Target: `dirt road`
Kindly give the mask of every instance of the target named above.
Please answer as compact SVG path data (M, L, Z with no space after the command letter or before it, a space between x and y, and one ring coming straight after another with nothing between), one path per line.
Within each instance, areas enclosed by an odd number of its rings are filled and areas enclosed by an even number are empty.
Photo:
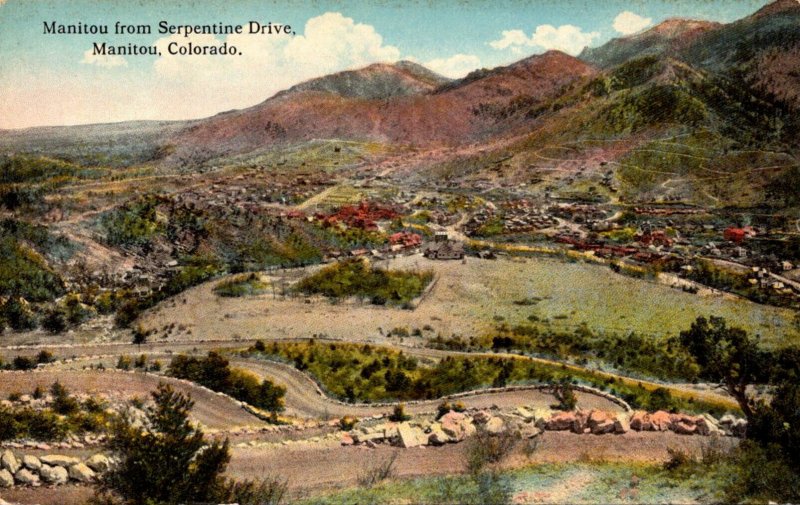
M144 398L162 382L169 384L178 391L190 394L195 402L195 406L191 413L193 418L204 426L213 429L229 429L241 426L264 426L266 423L249 413L228 397L216 394L205 389L174 379L142 373L111 371L77 371L46 370L42 371L14 372L0 372L0 397L5 398L11 393L29 394L38 386L46 390L57 380L71 392L103 394L125 398L139 397Z
M396 475L400 477L416 477L459 473L464 471L467 442L437 447L402 449L381 445L374 449L362 447L344 447L315 445L272 448L235 448L227 473L238 478L253 478L269 474L288 479L291 492L301 494L339 486L355 485L359 474L395 452L398 456L395 463ZM504 461L504 468L515 468L537 463L560 463L596 461L614 461L659 463L669 459L668 448L684 450L691 454L698 454L709 439L705 437L682 436L671 432L629 432L623 435L578 435L567 432L546 432L539 440L537 448L529 459L523 452L521 447ZM718 440L723 447L733 447L739 439L727 437Z

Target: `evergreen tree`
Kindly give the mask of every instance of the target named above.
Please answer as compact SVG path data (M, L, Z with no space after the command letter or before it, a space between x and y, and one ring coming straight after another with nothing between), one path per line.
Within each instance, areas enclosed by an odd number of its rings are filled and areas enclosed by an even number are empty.
M146 408L146 421L143 427L138 427L129 416L122 416L113 427L109 447L118 462L101 478L98 484L100 493L114 502L130 505L166 505L205 502L213 502L226 485L221 476L230 458L228 441L207 443L202 432L190 422L188 417L194 403L189 396L176 392L169 386L162 383L152 395L154 404Z

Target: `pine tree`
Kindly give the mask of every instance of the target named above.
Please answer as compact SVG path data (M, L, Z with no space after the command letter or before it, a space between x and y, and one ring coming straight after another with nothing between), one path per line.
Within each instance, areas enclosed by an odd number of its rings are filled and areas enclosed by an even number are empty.
M132 505L175 504L184 503L211 502L224 484L221 476L230 458L228 440L208 443L204 438L204 433L192 424L188 417L194 403L189 396L176 392L168 385L161 383L152 395L154 404L145 408L146 420L143 427L138 427L130 416L122 416L113 427L109 447L118 463L107 472L98 483L100 494L114 501Z

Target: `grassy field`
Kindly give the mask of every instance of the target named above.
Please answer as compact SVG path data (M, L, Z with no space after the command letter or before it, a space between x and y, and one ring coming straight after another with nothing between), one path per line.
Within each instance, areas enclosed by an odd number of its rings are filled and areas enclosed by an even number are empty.
M508 493L512 503L655 503L717 503L721 499L720 488L725 478L714 471L704 475L694 475L689 480L682 475L664 470L660 465L646 464L602 463L588 463L542 464L516 470L503 472L496 487ZM481 503L482 490L469 476L448 476L392 481L370 488L354 488L305 500L304 505L331 505L365 503L397 504L402 503Z
M781 346L798 342L800 336L792 311L758 304L726 295L697 295L683 292L665 285L615 274L605 266L537 258L498 261L470 259L465 263L431 261L418 256L409 256L375 264L385 268L412 270L432 269L439 280L414 311L354 303L332 304L322 299L282 298L269 293L251 297L223 298L213 294L214 283L203 284L161 304L140 319L145 328L157 328L173 323L185 325L196 339L310 337L316 333L356 341L389 342L388 334L393 328L424 329L422 339L438 334L476 336L495 332L498 323L516 324L529 322L532 316L556 329L575 329L584 322L593 330L626 335L632 331L657 338L676 334L688 328L697 316L723 316L729 323L761 336L766 346ZM277 274L268 280L272 285L289 285L303 276L301 269ZM533 304L513 303L529 299ZM217 315L209 318L210 311Z

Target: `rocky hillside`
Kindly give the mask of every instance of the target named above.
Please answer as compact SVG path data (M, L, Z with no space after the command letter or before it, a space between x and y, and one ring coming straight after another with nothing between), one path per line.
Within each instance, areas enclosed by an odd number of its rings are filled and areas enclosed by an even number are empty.
M609 68L620 64L631 59L651 55L663 56L668 55L676 56L680 50L691 44L704 34L718 30L722 25L718 23L676 18L667 20L652 28L642 33L626 37L616 38L597 48L585 48L577 58L602 68Z
M276 96L299 94L306 92L320 92L332 94L347 98L384 99L400 96L415 95L431 91L450 80L418 64L407 61L402 61L395 64L373 64L361 69L341 72L307 81L277 94Z
M419 146L430 146L479 142L514 129L515 124L497 125L497 116L482 113L488 111L498 111L520 102L530 106L558 97L568 85L596 73L593 67L563 53L552 51L541 55L533 56L509 66L473 74L460 81L444 84L423 93L409 94L410 87L389 97L375 98L381 92L386 92L384 84L397 78L398 73L407 78L406 64L399 69L384 65L368 67L361 72L341 74L334 80L323 79L303 84L251 108L211 118L179 133L170 140L172 153L168 161L178 163L203 161L216 157L321 138L337 138ZM346 84L357 76L364 76L375 86ZM420 85L418 77L414 82Z

